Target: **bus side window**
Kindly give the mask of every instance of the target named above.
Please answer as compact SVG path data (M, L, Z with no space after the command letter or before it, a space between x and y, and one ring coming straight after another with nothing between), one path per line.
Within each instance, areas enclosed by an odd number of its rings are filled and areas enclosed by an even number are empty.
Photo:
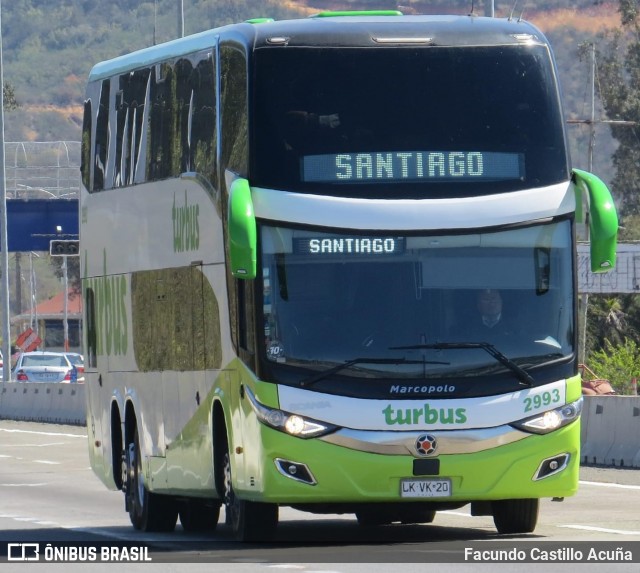
M86 307L85 314L85 318L86 322L85 329L87 340L86 348L87 350L87 355L85 358L87 367L92 368L97 367L97 336L96 317L95 296L93 288L87 288L85 291L85 303Z
M191 121L189 125L189 154L187 162L191 170L202 174L213 183L214 187L218 188L216 163L216 140L217 136L216 115L215 61L209 52L195 67L189 79L189 84L192 94L190 103Z
M234 46L230 45L221 45L221 67L220 71L221 83L221 102L222 152L221 163L223 169L227 169L243 177L247 176L248 162L248 116L246 55Z
M255 368L255 338L256 334L255 315L255 281L251 280L236 280L237 289L238 311L238 322L239 354L242 360L250 367Z
M97 191L105 189L105 175L108 157L107 157L109 146L109 111L110 89L110 79L102 80L98 111L97 109L96 126L94 156L94 167L93 190Z
M91 143L93 131L92 127L92 102L90 98L85 100L84 107L83 123L81 147L81 170L82 182L86 190L91 191Z

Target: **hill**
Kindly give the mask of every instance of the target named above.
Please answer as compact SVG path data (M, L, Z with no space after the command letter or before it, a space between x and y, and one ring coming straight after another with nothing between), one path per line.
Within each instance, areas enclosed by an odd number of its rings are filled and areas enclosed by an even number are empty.
M107 3L88 0L13 0L2 5L4 79L16 88L16 96L23 106L16 112L5 112L5 137L7 141L80 140L83 93L86 78L94 62L177 37L179 19L176 0L111 0ZM550 38L556 54L565 97L565 108L569 118L585 118L589 105L588 64L579 60L579 47L583 42L593 41L598 33L618 27L617 3L588 0L541 0L534 4L521 1L517 5L526 5L523 16L538 26ZM276 18L301 17L327 9L397 8L396 2L363 0L190 0L184 3L184 29L187 34L256 16L268 16ZM467 14L472 4L470 0L403 0L400 9L407 13L448 13ZM606 128L598 128L601 154L593 168L607 179L613 145ZM583 128L573 127L570 134L574 158L586 158L587 131ZM496 17L521 16L522 9L513 10L514 0L494 2ZM476 0L475 14L484 14L483 1Z

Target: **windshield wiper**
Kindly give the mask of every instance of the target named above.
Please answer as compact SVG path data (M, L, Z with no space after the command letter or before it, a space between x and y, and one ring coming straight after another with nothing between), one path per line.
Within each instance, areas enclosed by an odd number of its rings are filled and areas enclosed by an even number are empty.
M345 361L321 372L299 382L301 387L307 387L344 369L359 363L380 364L442 364L447 365L449 362L416 360L408 360L405 358L372 358L360 357Z
M408 350L431 349L438 350L461 349L483 349L511 371L515 374L520 384L525 386L530 387L535 383L534 379L522 368L497 349L493 345L486 342L454 342L452 343L444 343L422 344L406 346L393 347L389 347L389 350Z

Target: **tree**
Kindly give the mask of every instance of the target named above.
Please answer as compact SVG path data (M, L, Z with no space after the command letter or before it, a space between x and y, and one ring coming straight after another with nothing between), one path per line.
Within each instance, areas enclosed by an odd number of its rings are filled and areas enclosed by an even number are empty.
M593 353L590 358L590 368L600 377L607 379L618 393L623 394L632 394L632 388L631 379L640 376L640 349L635 341L626 338L623 343L615 346L607 340L604 348Z
M69 289L76 293L81 293L80 261L78 256L70 256L66 258L68 283ZM58 278L62 279L64 275L63 265L64 263L64 257L57 257L50 257L52 269L54 273Z
M15 94L15 90L13 86L9 82L5 82L4 86L3 95L3 99L4 109L8 111L15 110L19 108L20 104L17 99Z
M640 214L640 11L638 0L619 0L618 12L621 16L622 29L606 35L604 49L599 49L599 80L597 85L601 99L609 119L624 122L619 124L611 124L612 135L620 144L613 156L613 162L616 172L612 184L612 190L619 203L622 216Z

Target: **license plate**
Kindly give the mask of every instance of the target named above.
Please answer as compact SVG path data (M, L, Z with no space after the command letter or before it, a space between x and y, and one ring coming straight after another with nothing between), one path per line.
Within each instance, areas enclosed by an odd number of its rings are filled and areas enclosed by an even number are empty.
M448 497L452 495L451 479L402 479L400 482L400 495L404 498L421 498Z
M39 379L44 380L55 380L60 376L56 373L41 373L38 377Z

